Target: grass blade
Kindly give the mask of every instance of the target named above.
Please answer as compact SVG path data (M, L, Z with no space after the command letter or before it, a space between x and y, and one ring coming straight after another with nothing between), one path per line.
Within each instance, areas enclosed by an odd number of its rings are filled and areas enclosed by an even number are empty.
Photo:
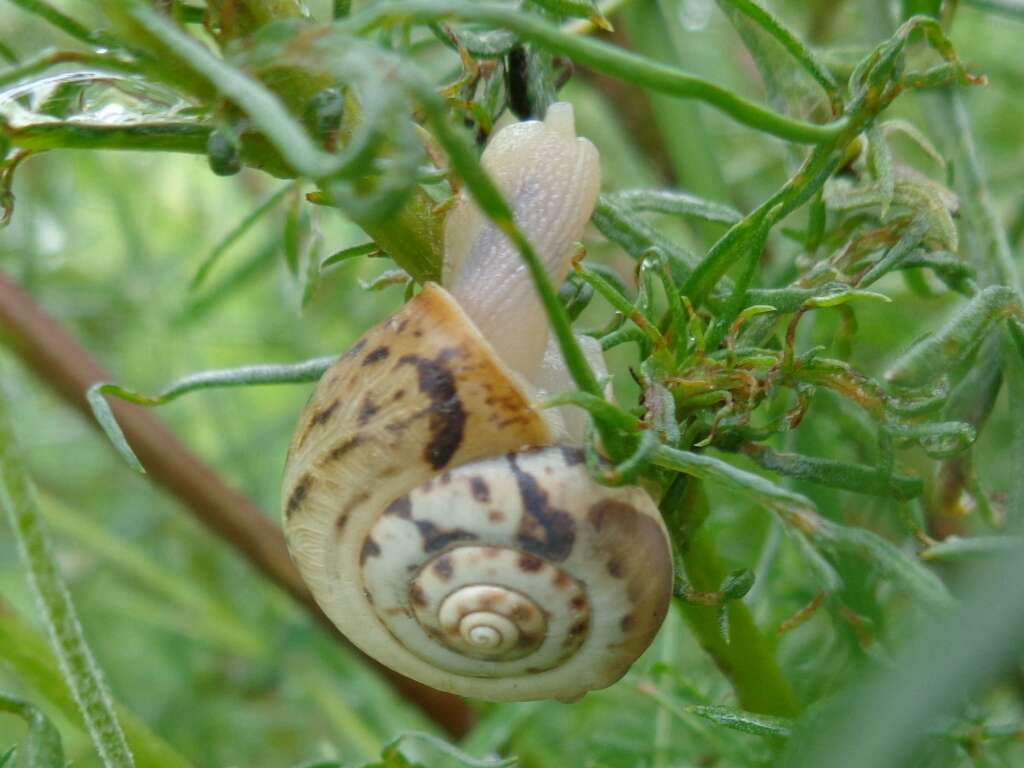
M63 676L71 690L91 738L105 768L132 768L134 762L115 712L106 684L85 639L69 593L58 570L52 549L36 504L34 493L16 448L12 428L8 419L5 393L0 392L0 505L4 508L15 537L30 586L45 624Z

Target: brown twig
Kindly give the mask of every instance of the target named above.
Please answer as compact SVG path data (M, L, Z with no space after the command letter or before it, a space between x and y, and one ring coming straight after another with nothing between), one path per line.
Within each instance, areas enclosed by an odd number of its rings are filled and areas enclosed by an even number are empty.
M181 502L198 520L236 549L274 583L286 591L339 640L346 642L318 607L289 557L282 533L249 498L224 483L217 473L194 455L173 433L144 408L122 402L110 403L126 437L152 478ZM89 422L95 425L84 396L88 387L99 381L110 381L110 377L78 342L53 318L46 313L21 288L0 275L0 341L8 345L34 373L68 403L86 415ZM419 707L454 738L466 734L472 723L472 712L462 699L427 687L394 673L367 658L405 698Z

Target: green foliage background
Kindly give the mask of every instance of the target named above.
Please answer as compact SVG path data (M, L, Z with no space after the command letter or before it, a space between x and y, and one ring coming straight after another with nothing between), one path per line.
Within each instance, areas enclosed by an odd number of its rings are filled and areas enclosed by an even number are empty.
M0 350L0 371L17 432L87 637L116 699L193 766L288 766L315 759L370 761L400 732L438 730L352 655L320 631L297 606L145 479L131 473L92 425L66 407L12 355ZM316 231L322 256L366 241L363 232L334 209L311 206L292 193L225 253L200 289L189 288L198 266L230 229L285 183L249 168L233 178L214 177L202 155L57 151L30 158L15 176L16 214L0 235L0 269L66 325L119 381L148 393L189 372L259 362L292 362L340 351L404 300L400 286L371 292L360 287L395 265L380 259L353 259L321 275L312 295L285 262L290 230L298 229L301 250ZM516 755L525 766L771 765L778 758L780 739L728 728L687 708L696 705L737 705L734 693L679 613L672 612L656 642L623 682L576 703L479 705L479 724L461 745L470 755ZM784 673L805 703L833 694L893 660L897 648L934 609L918 604L890 583L877 584L870 560L848 563L842 595L775 642L775 629L815 598L819 589L800 545L760 505L712 485L707 529L728 569L751 569L757 578L745 601L768 636ZM761 135L698 103L651 95L649 122L637 123L606 80L584 70L561 91L576 107L578 131L599 146L605 190L673 186L748 212L777 189L795 168L793 146ZM961 92L999 218L1009 231L1019 267L1024 219L1024 57L1020 55L1024 13L1001 15L961 2L950 33L958 55L990 84ZM158 414L191 447L275 517L285 448L309 385L207 391L166 405ZM636 0L611 17L623 42L650 58L668 61L755 100L814 114L805 77L780 64L781 89L764 83L742 38L712 3ZM0 539L0 689L39 706L59 727L67 759L81 767L101 764L50 674L28 672L47 651L11 535ZM1024 765L1024 674L1018 664L952 719L933 726L941 734L916 752L919 764L997 766ZM858 303L849 363L878 379L899 354L964 303L951 290L924 297L895 272L873 287L893 303ZM813 499L823 517L880 532L914 556L906 519L924 522L937 507L937 463L917 448L899 453L899 471L925 479L925 494L914 502L860 495L795 480L781 482ZM848 49L863 54L894 31L887 2L780 2L771 6L796 31L840 59ZM801 428L777 443L780 449L846 461L863 461L855 436L872 428L830 393L820 393ZM940 94L901 97L885 116L905 118L926 133L950 162L948 179L913 142L894 139L896 160L951 184L963 170L954 161L958 131ZM972 451L978 485L998 517L1016 473L1009 406L1005 387ZM69 40L22 9L0 4L0 38L22 56ZM723 224L655 217L660 232L702 254L725 230ZM775 230L757 284L774 287L788 279L800 248ZM798 348L844 344L839 315L819 311L801 324ZM630 348L610 353L620 400L631 405L638 396L625 368L635 360ZM588 258L629 271L632 262L593 231L587 237ZM435 43L417 53L425 68L441 76L458 65L454 53ZM991 534L998 528L978 510L955 524L962 534ZM24 737L24 725L14 717L0 717L0 752ZM416 742L404 751L429 766L446 759L436 748ZM100 19L93 2L66 2L60 7L80 20ZM955 589L964 566L942 562L933 568ZM608 316L608 307L595 302L580 324L591 327ZM962 254L983 248L976 234L961 232ZM807 213L801 210L782 226L803 229ZM329 18L328 3L308 3L318 19Z

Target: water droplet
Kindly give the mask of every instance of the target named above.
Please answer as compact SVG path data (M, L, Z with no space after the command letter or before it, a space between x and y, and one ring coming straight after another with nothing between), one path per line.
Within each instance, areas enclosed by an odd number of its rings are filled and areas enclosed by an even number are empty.
M680 22L685 29L692 32L704 30L709 22L713 5L713 0L680 0L679 13Z

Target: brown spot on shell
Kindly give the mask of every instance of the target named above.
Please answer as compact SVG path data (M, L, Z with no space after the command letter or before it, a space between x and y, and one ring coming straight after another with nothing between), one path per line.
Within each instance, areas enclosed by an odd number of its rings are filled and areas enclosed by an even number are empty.
M585 597L581 595L576 595L570 602L570 607L574 610L583 610L586 606L586 601Z
M393 515L405 519L411 519L411 502L408 496L406 495L396 499L387 506L382 513L385 515Z
M563 642L563 648L574 648L578 647L582 639L586 634L589 628L589 619L581 619L571 626L568 633Z
M371 495L369 491L364 491L352 497L346 506L341 512L335 522L335 527L338 532L342 531L344 527L351 515L354 509L368 500Z
M432 402L428 408L430 437L424 449L424 459L435 469L440 469L447 465L462 442L467 416L458 394L455 377L447 362L455 350L448 350L440 354L436 360L425 359L416 355L406 355L399 359L399 364L410 364L416 366L419 389Z
M424 628L427 635L436 641L440 643L444 643L444 634L436 629L428 626Z
M526 554L519 556L518 565L521 570L527 572L535 572L541 569L544 565L544 561L540 558L534 555Z
M503 522L506 518L505 514L499 510L490 510L487 516L489 521L493 523L498 523Z
M366 560L372 557L380 556L381 551L380 547L373 538L367 537L360 551L359 562L361 566L365 564Z
M409 588L409 594L412 604L421 608L427 606L427 599L425 594L421 585L414 581Z
M373 401L372 396L368 395L364 399L358 415L358 423L361 425L365 425L372 417L378 413L380 409L378 405Z
M398 389L394 394L392 398L392 402L396 402L402 399L405 395L405 389Z
M566 466L575 466L584 463L584 455L582 449L573 446L559 445L559 448Z
M533 646L537 640L537 636L527 633L520 633L516 643L517 647L522 648L527 648Z
M490 489L488 483L483 477L478 476L474 476L469 479L471 494L475 500L481 503L487 503L490 499Z
M656 519L624 501L607 498L592 505L587 511L586 521L593 531L592 542L597 552L604 553L609 573L623 580L630 606L629 621L623 618L620 623L626 638L617 646L623 654L640 654L649 643L663 620L670 601L672 586L672 564L668 541L662 528ZM624 541L630 542L628 547L621 546Z
M560 570L556 572L552 581L555 586L560 589L564 589L570 586L572 582L571 577L566 573Z
M298 510L307 496L313 483L313 477L307 474L301 477L290 494L285 507L285 518L288 519Z
M517 534L517 541L524 550L548 560L561 561L567 558L571 553L575 543L576 525L572 517L566 512L551 506L546 491L542 490L536 479L518 466L516 454L508 454L507 459L517 482L524 511Z
M479 609L485 611L492 611L503 602L503 598L501 596L494 594L487 594L479 599Z
M390 349L386 346L382 345L369 352L363 360L361 365L365 366L372 365L386 359L390 353Z
M342 355L341 360L350 359L356 356L364 349L368 342L367 337L364 337L359 340Z
M423 547L425 552L433 552L441 550L453 543L460 541L476 540L478 536L474 533L461 528L447 529L440 528L430 521L424 520L413 520L423 540Z
M327 455L328 461L337 461L353 449L362 444L363 440L362 435L356 434L331 449Z
M317 427L321 426L328 421L331 416L339 406L339 400L335 399L328 406L313 414L311 421L311 425Z
M432 566L434 573L442 580L446 581L451 578L454 570L454 563L451 557L446 555L437 559Z
M526 622L531 619L534 612L533 608L526 604L520 603L515 606L511 612L511 618L516 622L521 624Z

